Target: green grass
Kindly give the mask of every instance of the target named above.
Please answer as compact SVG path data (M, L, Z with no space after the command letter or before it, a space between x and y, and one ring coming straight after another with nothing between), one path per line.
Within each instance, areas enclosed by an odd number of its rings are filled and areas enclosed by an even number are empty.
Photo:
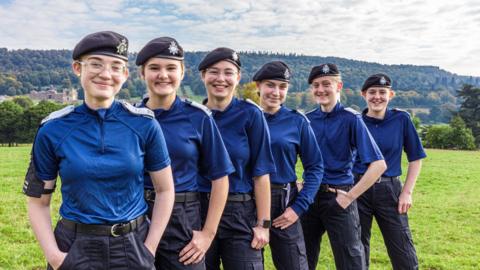
M410 224L420 263L420 269L438 270L443 269L480 269L480 152L433 150L429 149L414 194L414 204L409 213ZM26 198L21 192L23 180L28 163L30 146L11 147L0 147L0 177L2 184L0 191L0 269L45 269L45 261L29 225L26 212ZM391 269L381 235L375 224L372 235L371 269ZM322 249L318 269L335 269L328 240L325 234L322 243ZM52 215L53 219L58 220L58 207L61 197L58 191L54 193ZM268 248L265 253L266 269L274 269Z

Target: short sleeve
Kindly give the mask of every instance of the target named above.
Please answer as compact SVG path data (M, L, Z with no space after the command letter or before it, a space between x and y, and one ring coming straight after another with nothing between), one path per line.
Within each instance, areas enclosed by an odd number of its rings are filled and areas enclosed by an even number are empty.
M357 149L357 156L363 164L368 164L378 160L385 160L380 150L375 141L371 135L361 117L356 115L353 123L353 127L351 131L351 143L353 147Z
M52 180L56 179L59 171L58 159L55 152L55 145L51 138L49 138L45 128L40 127L35 138L32 155L36 171L37 177L41 180Z
M146 170L151 172L160 170L170 165L170 160L165 140L163 133L159 124L156 120L152 120L151 125L148 130L146 138L145 147L145 156L144 161Z
M406 118L404 122L404 150L407 155L408 162L410 162L421 159L426 157L423 147L417 132L411 119L409 115L406 115Z

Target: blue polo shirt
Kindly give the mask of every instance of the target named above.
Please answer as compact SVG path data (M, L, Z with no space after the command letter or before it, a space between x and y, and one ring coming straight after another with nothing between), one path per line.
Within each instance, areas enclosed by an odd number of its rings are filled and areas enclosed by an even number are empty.
M384 119L377 119L366 115L369 109L365 109L362 114L363 119L371 134L375 140L385 158L387 169L382 176L391 177L402 175L401 164L402 151L405 151L409 162L425 158L426 155L418 135L409 114L404 111L396 109L387 109L385 115ZM368 167L360 161L355 161L354 173L364 174Z
M131 220L147 212L147 205L143 197L144 170L157 171L171 165L161 128L155 119L133 113L115 100L109 109L92 110L85 104L76 107L73 112L61 117L49 121L39 128L34 144L33 156L37 177L42 180L51 180L60 175L61 181L62 203L60 209L60 215L64 218L77 222L87 224L112 224Z
M222 137L231 160L235 168L235 172L229 175L229 193L249 193L253 191L253 177L265 175L275 172L275 166L271 152L270 139L267 125L261 109L257 106L246 101L240 100L233 98L231 103L222 111L212 110L212 114ZM199 183L200 192L210 192L211 188L211 183L202 179Z
M321 182L323 175L323 159L314 134L307 119L300 113L282 106L275 114L264 113L270 131L272 152L276 166L276 172L270 175L271 182L277 184L285 184L297 180L295 169L297 161L297 157L300 156L304 170L303 174L304 184L303 188L299 193L291 207L298 216L302 215L313 201Z
M355 160L355 156L358 156L360 162L367 165L377 160L383 160L383 156L362 119L361 114L349 108L344 108L341 103L337 103L332 111L327 113L318 108L306 114L311 122L311 126L315 134L316 138L324 159L324 176L322 183L334 185L350 185L354 183L353 179L352 170L353 164Z
M155 117L160 124L164 134L172 164L172 168L176 193L181 192L198 191L198 186L199 178L203 178L206 181L211 181L230 174L234 169L216 125L207 108L202 105L194 106L191 101L183 101L177 96L169 110L158 109L154 109ZM147 173L145 176L145 188L154 189L150 178ZM145 108L148 98L143 100L141 106ZM204 107L204 109L198 107L200 106Z

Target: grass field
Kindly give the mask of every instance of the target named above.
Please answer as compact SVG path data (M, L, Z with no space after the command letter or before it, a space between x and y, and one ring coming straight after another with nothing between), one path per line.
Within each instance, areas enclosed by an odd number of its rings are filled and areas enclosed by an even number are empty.
M457 270L468 269L480 269L480 152L447 151L443 150L427 150L428 157L425 161L414 195L414 205L410 212L410 224L420 263L420 269L453 269ZM29 156L30 146L12 148L0 147L0 178L2 182L0 193L0 269L45 269L45 264L43 256L29 226L26 211L26 199L21 190ZM371 269L391 269L379 230L375 225L372 237ZM325 236L322 243L321 259L317 269L335 269L332 259L327 236ZM55 192L54 196L52 214L55 220L58 219L58 206L60 199L60 192ZM274 269L271 262L269 251L266 249L266 269Z

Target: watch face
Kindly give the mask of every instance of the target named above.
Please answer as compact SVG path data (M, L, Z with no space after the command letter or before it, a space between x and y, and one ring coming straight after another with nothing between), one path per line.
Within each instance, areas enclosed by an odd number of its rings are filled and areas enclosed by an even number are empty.
M265 228L270 228L271 226L271 221L269 220L263 220L263 222L262 227Z

